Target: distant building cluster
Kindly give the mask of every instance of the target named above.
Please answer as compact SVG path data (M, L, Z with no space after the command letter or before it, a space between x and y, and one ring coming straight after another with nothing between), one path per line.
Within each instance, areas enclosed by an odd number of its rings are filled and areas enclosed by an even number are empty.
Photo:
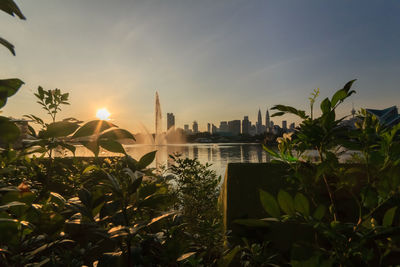
M293 131L295 127L294 123L289 124L289 128L286 120L282 121L282 126L276 125L270 119L269 111L267 109L265 116L265 120L263 124L262 116L260 108L258 112L257 122L254 124L249 120L249 116L244 116L243 120L221 121L218 126L211 123L207 123L207 132L213 134L217 134L225 136L235 136L240 134L253 136L263 134L267 132L271 133L276 134L283 132ZM191 129L188 124L184 124L184 131L188 134L193 134L199 132L198 123L194 121Z
M257 120L254 124L249 120L249 116L244 116L243 120L221 121L218 126L211 123L207 123L207 132L211 134L218 134L222 136L228 136L247 135L251 136L260 135L266 133L270 133L276 135L286 132L292 132L295 128L295 122L288 124L287 120L282 120L281 125L277 125L271 120L268 109L266 110L264 122L263 119L261 109L259 109L257 116ZM366 111L376 116L383 125L392 126L400 122L400 117L396 105L382 110L372 109L366 109ZM193 121L192 125L186 124L185 123L183 131L188 134L194 134L199 133L199 125L197 121ZM167 130L175 126L175 116L171 113L167 113ZM347 124L353 126L356 120L354 106L351 112L352 118L344 122Z

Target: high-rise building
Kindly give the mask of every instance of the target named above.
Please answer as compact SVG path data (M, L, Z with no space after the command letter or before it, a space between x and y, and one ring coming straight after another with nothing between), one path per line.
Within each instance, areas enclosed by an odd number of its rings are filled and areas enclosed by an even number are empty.
M175 127L175 117L173 113L167 113L167 129L168 131L171 127Z
M249 130L249 134L252 136L256 135L257 131L256 133L256 126L255 125L251 125Z
M266 113L266 117L265 124L267 133L268 132L270 132L271 125L270 124L270 118L268 109L267 109Z
M258 119L256 125L257 134L261 134L263 133L262 120L261 111L259 108L258 115Z
M211 133L211 124L209 123L207 123L207 132L210 133Z
M198 133L199 132L198 129L198 125L197 121L194 121L192 126L193 132L194 133Z
M229 130L228 123L225 121L221 121L220 124L219 128L219 132L229 132Z
M295 128L295 123L294 122L290 124L289 128L290 130L294 130Z
M185 132L189 132L189 125L187 124L184 125L184 130Z
M244 134L248 135L250 130L251 124L251 123L248 118L248 116L244 116L244 119L242 121L242 134Z
M229 132L233 134L234 135L239 135L240 133L240 124L241 124L240 120L233 120L228 122L228 126Z
M282 128L283 130L287 130L287 122L288 121L284 120L282 122Z
M218 129L213 123L212 125L212 134L216 134L217 133Z

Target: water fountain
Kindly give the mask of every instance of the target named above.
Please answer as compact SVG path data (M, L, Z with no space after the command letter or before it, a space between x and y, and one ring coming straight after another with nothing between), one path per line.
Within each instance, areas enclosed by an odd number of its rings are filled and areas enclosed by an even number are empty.
M166 140L165 135L162 131L162 114L161 109L158 92L156 92L155 97L155 129L154 144L157 145L162 145L166 144Z
M163 132L163 121L161 108L158 91L155 94L155 127L154 135L148 130L142 122L135 126L139 128L141 133L136 134L136 144L144 144L148 145L159 146L159 145L164 146L168 144L168 143L173 144L181 144L186 142L183 130L180 129L176 130L173 126L165 132Z

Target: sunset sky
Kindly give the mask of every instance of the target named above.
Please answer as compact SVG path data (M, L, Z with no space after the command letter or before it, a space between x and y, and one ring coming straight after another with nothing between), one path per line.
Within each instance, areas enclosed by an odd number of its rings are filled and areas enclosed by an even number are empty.
M308 96L316 87L321 89L321 99L331 95L351 79L358 79L354 87L357 92L340 110L341 115L349 114L353 101L355 107L382 108L400 104L400 0L377 1L357 0L314 1L284 0L107 0L15 0L28 20L23 21L0 12L0 36L15 44L17 56L12 56L7 49L0 47L0 79L19 77L26 83L18 93L10 99L3 112L7 116L20 117L25 114L46 115L35 102L33 94L39 85L47 89L59 88L70 95L71 106L65 108L59 117L75 117L82 120L95 119L97 109L106 107L115 123L134 132L141 131L140 124L154 132L154 94L159 91L165 129L167 112L175 113L178 128L198 120L201 130L205 130L207 121L218 125L221 120L241 119L247 114L254 123L260 107L262 112L276 104L285 104L308 110ZM273 120L280 123L281 118ZM294 118L286 117L289 122Z

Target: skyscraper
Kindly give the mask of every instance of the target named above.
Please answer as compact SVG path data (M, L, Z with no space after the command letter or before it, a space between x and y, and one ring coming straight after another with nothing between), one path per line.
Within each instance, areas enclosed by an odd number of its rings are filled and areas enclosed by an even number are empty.
M194 121L192 126L193 132L194 133L198 133L198 125L197 121Z
M229 131L228 124L226 121L221 121L220 124L219 128L219 132L227 132Z
M248 118L248 116L244 116L244 119L242 121L242 134L244 134L248 135L250 130L251 124Z
M231 120L233 121L229 121L228 124L229 132L233 134L234 135L239 135L240 133L240 120Z
M209 122L207 125L207 132L210 133L211 133L211 125Z
M262 128L263 128L262 125L262 118L261 111L259 108L258 115L258 119L256 125L257 134L261 134L263 133Z
M185 132L189 132L189 125L187 124L184 125L184 130Z
M217 132L217 128L213 123L212 125L212 134L216 134Z
M173 113L167 113L167 129L168 131L171 127L175 127L175 117Z
M266 118L265 123L266 131L269 132L270 132L271 125L270 124L270 118L268 109L267 108L266 114Z

